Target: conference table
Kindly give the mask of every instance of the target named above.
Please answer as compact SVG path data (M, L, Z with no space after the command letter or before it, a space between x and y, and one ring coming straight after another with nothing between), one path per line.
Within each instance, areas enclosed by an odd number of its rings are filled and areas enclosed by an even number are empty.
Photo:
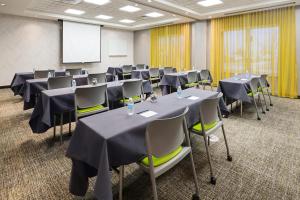
M145 134L147 124L157 119L173 117L182 113L187 106L190 110L186 117L187 123L189 128L199 121L199 106L202 101L209 98L217 96L218 92L199 90L201 89L191 88L183 91L181 99L177 98L175 93L159 97L156 103L147 101L135 104L135 114L131 116L128 115L125 107L103 113L80 119L77 123L76 129L72 136L66 155L68 158L72 159L72 167L70 183L70 192L75 195L80 196L85 195L88 187L89 177L97 176L94 190L95 196L99 199L112 200L111 168L133 163L138 161L146 155ZM157 114L153 116L145 117L140 114L148 111L152 111Z
M251 74L241 74L219 81L219 84L218 91L222 92L226 101L226 103L232 103L233 101L240 100L244 102L252 103L251 102L251 97L248 96L248 94L251 90L250 85L252 78L260 78L260 76Z
M23 96L24 92L24 85L26 82L26 80L33 79L34 79L34 73L32 72L21 72L19 73L15 73L14 77L10 85L11 90L14 92L14 95L18 95ZM55 72L55 76L65 76L65 70L56 70Z
M40 79L32 79L26 80L24 85L23 88L23 92L24 90L23 96L24 104L23 109L26 110L33 108L34 108L37 95L41 93L41 91L49 89L48 88L48 78L42 78ZM88 84L88 80L87 79L88 75L74 75L73 78L76 82L76 85L86 85Z
M74 95L74 88L62 88L58 89L48 90L43 90L40 96L31 116L29 123L33 133L43 133L52 127L53 127L54 121L53 119L54 113L63 113L67 115L64 119L64 124L69 122L69 118L68 114L71 113L71 120L75 122L75 115L74 110L75 112ZM129 79L127 80L123 80L111 82L107 82L107 91L109 103L111 104L120 100L123 98L122 85L125 81L135 80L137 79ZM148 94L152 93L152 89L150 81L143 81L142 85L144 93ZM85 87L89 85L78 86L81 87Z

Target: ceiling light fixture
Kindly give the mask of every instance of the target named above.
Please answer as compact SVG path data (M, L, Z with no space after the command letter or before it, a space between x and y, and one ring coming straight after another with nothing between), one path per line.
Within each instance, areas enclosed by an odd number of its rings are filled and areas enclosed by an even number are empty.
M129 12L136 12L142 10L140 8L133 6L128 5L123 7L122 7L118 10Z
M202 1L199 1L198 4L202 6L207 7L221 4L224 3L220 0L206 0Z
M119 22L128 24L136 22L134 20L126 19L122 19L124 20L119 20Z
M94 18L102 19L107 20L114 18L112 16L104 15L99 15Z
M156 18L164 16L163 14L156 12L152 12L145 15L145 16L149 17Z
M111 2L110 0L84 0L84 2L98 5L104 5Z
M65 13L70 14L77 15L81 15L85 13L85 11L78 10L74 9L68 9L64 11Z

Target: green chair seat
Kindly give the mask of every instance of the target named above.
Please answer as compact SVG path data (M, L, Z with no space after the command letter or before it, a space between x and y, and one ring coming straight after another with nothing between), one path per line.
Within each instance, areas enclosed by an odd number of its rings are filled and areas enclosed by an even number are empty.
M134 102L139 101L141 101L141 97L139 96L132 96L134 97L130 97L132 98ZM122 98L122 100L119 100L123 103L128 103L129 102L129 98L125 98L125 102Z
M162 157L158 158L154 156L152 156L153 163L154 167L160 166L161 165L167 162L176 156L182 151L183 147L181 146L180 145L177 149L170 153ZM145 165L145 166L149 166L150 165L148 157L144 157L146 158L142 159L141 163Z
M150 80L159 80L159 77L150 77Z
M189 83L184 85L186 86L184 87L194 87L198 85L198 83Z
M209 130L213 128L217 125L218 121L214 121L208 124L204 124L204 127L205 131ZM193 126L193 131L200 132L202 132L202 127L201 123L197 123L197 124Z
M209 80L203 80L199 81L199 83L211 83L211 81Z
M255 93L251 92L247 94L248 96L252 97L256 95L258 93L254 92Z
M84 114L97 111L100 111L106 108L102 105L95 105L97 106L87 108L79 109L78 107L77 112L79 114Z

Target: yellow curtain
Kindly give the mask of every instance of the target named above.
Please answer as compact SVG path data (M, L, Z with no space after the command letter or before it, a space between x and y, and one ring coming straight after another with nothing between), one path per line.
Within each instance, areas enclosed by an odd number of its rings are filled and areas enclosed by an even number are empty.
M295 7L289 7L265 11L252 13L236 16L214 19L211 22L211 47L210 54L211 58L210 69L216 85L222 79L232 76L239 73L268 74L268 79L272 89L272 94L284 97L289 97L293 98L297 97L297 75L296 52Z
M175 67L179 71L191 70L191 27L189 23L185 23L187 24L182 24L166 26L162 27L154 28L150 30L151 40L150 61L150 65L156 67L161 67L168 66Z

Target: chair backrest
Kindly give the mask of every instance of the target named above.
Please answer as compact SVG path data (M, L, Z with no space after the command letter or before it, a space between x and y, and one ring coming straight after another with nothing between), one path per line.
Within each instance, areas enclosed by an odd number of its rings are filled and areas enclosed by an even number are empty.
M260 81L261 87L265 87L263 88L269 87L268 81L267 80L267 76L269 75L265 74L262 74L260 78Z
M137 64L136 67L137 71L138 70L146 69L146 65L144 64Z
M164 70L164 74L168 74L173 73L173 67L164 67L163 72Z
M150 77L159 77L160 73L159 75L159 69L157 68L150 68L149 71Z
M132 71L132 65L123 65L122 68L123 73L131 73Z
M48 79L48 90L54 89L63 88L71 87L72 85L72 76L61 76L59 77L52 77Z
M75 98L76 108L80 108L80 109L92 107L106 103L107 84L102 84L102 85L90 86L86 87L82 87L76 88L75 93Z
M198 82L198 76L197 71L190 71L192 72L188 72L187 76L188 80L188 83L193 83Z
M82 69L80 68L76 68L78 69L66 69L66 72L69 72L71 76L76 75L81 75L82 73Z
M212 78L209 70L205 69L200 71L200 76L201 80L211 80L212 82Z
M142 80L132 80L128 81L125 81L122 86L123 97L125 98L129 98L135 96L140 96L142 93Z
M219 109L218 107L220 98L222 98L223 94L224 93L220 93L215 97L203 100L200 104L200 121L202 121L203 125L205 124L209 124L216 121L219 121Z
M258 77L253 77L255 78L251 78L250 85L250 89L251 87L252 92L257 92L258 90L259 85L260 87L260 78Z
M93 81L93 79L96 79L97 81L97 83L105 83L106 81L106 73L98 73L94 74L89 74L88 77L88 84L89 84L91 85Z
M35 70L34 73L34 79L44 78L48 78L49 71L51 73L51 77L54 77L55 73L55 71L53 70Z
M182 114L171 118L159 119L155 120L147 125L146 134L146 141L148 152L149 152L156 157L161 157L170 153L178 148L183 142L185 138L187 133L187 129L185 119L186 114L189 111L188 106Z

